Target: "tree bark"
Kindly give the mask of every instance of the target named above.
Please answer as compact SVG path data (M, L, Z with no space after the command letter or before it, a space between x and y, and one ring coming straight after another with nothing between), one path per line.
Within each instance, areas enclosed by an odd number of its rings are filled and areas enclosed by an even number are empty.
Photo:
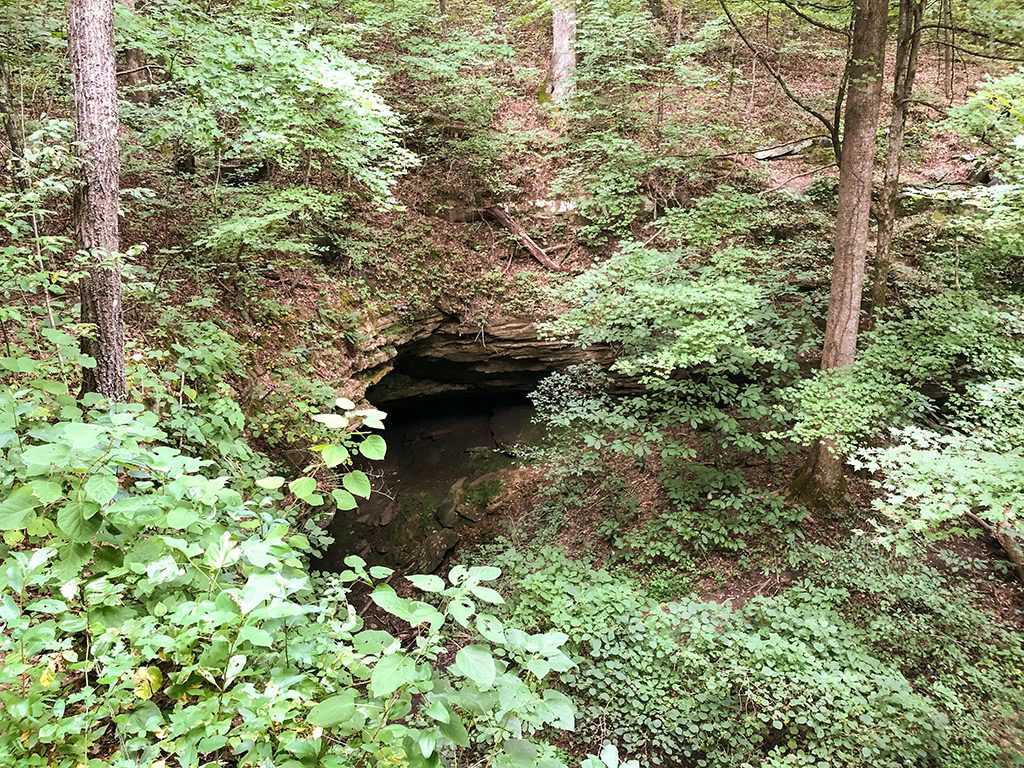
M553 21L552 26L553 35L551 93L552 101L557 105L563 105L575 90L576 51L575 44L577 22L576 15L575 0L554 0L552 12Z
M876 152L875 147L880 108L887 28L887 0L856 0L854 10L854 26L841 158L836 232L834 238L834 257L829 304L821 366L824 371L848 365L855 361L870 227L871 200ZM802 495L830 505L844 493L844 480L842 461L827 441L817 444L796 482Z
M886 306L888 297L888 280L892 265L891 248L895 228L904 140L910 100L914 85L920 41L920 30L927 0L900 0L896 56L887 152L883 182L880 190L877 219L878 223L874 280L871 298L871 318L873 323Z
M82 336L82 351L95 359L95 367L83 369L82 393L96 392L116 401L127 400L121 277L120 273L118 204L120 168L113 17L113 0L69 0L68 40L76 117L76 150L80 164L80 181L74 197L74 227L78 249L88 253L89 269L80 284L81 321L96 327L92 337Z
M11 85L11 76L3 59L0 55L0 117L3 121L4 133L8 143L11 157L11 170L13 186L17 191L26 191L27 183L24 165L24 152L14 115L14 102Z
M125 83L133 89L128 92L127 97L135 103L152 103L152 93L143 87L151 83L150 73L145 61L145 54L137 48L129 48L124 53L124 68L123 75ZM117 4L132 13L136 13L136 0L116 0Z

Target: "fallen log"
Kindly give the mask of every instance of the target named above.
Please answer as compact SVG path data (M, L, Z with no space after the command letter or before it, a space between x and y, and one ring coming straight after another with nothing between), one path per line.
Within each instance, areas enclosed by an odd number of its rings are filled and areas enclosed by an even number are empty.
M492 206L483 210L487 217L509 230L525 249L540 263L547 268L556 271L565 271L565 268L550 258L543 248L535 242L522 225L517 222L508 212L497 206Z

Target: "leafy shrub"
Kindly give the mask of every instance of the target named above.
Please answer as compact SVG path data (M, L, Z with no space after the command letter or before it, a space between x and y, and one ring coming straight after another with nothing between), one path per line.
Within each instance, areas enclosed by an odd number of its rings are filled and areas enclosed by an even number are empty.
M970 384L1015 375L1017 361L1024 353L1024 318L1019 300L986 301L965 291L959 294L943 294L918 302L907 317L887 319L866 337L863 350L855 364L797 383L787 395L797 416L791 434L800 443L829 438L845 454L882 434L886 429L918 421L936 410L937 400L944 400Z
M147 6L144 15L119 9L118 26L126 46L143 51L164 73L157 86L161 98L126 105L124 116L154 147L170 146L179 153L203 155L220 165L225 160L257 165L267 161L289 170L320 168L347 176L378 199L388 200L393 179L414 162L412 154L397 141L398 118L375 92L376 71L342 52L343 37L316 29L317 17L306 17L304 3L291 3L288 10L273 5L249 4L203 8L176 0L161 0Z
M6 388L0 400L2 570L0 574L0 650L6 660L0 672L0 766L161 764L172 757L182 767L222 761L299 766L371 764L435 765L466 751L494 766L559 765L550 748L528 741L544 727L572 728L574 713L568 698L544 683L553 670L567 671L563 634L528 635L477 609L480 604L501 604L501 596L484 584L500 575L496 568L453 569L447 583L438 576L408 577L430 602L400 597L390 585L376 582L392 573L349 557L344 573L309 577L309 541L289 527L290 507L325 503L313 478L262 478L254 494L240 478L204 476L204 463L166 445L155 415L133 405L110 409L91 396L82 410L59 386L50 388L63 416L49 420L38 396ZM359 584L376 606L409 627L396 635L365 622L350 600ZM352 509L352 494L369 495L369 483L364 474L350 471L332 495L340 509ZM343 443L319 446L324 465L342 465L348 452ZM380 456L368 437L359 446L366 456ZM326 413L324 421L338 427L341 416Z
M832 765L837 766L960 766L1012 763L1013 757L982 723L998 721L1009 735L1018 727L1010 714L1020 701L1019 668L1024 658L1019 638L953 594L934 571L902 561L897 565L869 548L822 552L828 562L776 597L756 597L738 609L692 599L661 605L645 598L629 576L594 569L552 548L533 553L510 551L502 560L511 596L509 615L531 629L566 632L578 669L562 680L580 701L584 732L594 739L614 735L630 754L652 764L726 766ZM967 681L953 681L955 670L974 663L981 666ZM972 706L975 714L959 719Z

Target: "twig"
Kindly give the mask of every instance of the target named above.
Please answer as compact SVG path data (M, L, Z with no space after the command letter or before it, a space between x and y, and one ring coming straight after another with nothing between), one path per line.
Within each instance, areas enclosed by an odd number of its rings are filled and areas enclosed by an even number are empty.
M827 164L793 176L789 178L772 188L765 191L759 194L767 194L778 190L784 187L791 182L804 177L815 174L832 167L836 166L835 161Z

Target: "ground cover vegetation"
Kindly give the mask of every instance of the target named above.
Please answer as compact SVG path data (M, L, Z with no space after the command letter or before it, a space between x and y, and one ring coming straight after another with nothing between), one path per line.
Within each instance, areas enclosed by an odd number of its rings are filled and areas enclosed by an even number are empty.
M786 766L994 768L1024 765L1024 13L1001 0L863 0L833 4L736 0L346 0L10 0L0 8L0 619L0 766L583 766ZM509 317L536 330L527 343L573 360L546 375L530 396L547 437L514 450L525 466L488 475L466 498L501 521L482 546L458 548L435 574L408 573L353 553L322 571L333 520L353 518L384 489L373 467L387 457L387 415L365 397L408 345L449 321L487 350L489 329Z

